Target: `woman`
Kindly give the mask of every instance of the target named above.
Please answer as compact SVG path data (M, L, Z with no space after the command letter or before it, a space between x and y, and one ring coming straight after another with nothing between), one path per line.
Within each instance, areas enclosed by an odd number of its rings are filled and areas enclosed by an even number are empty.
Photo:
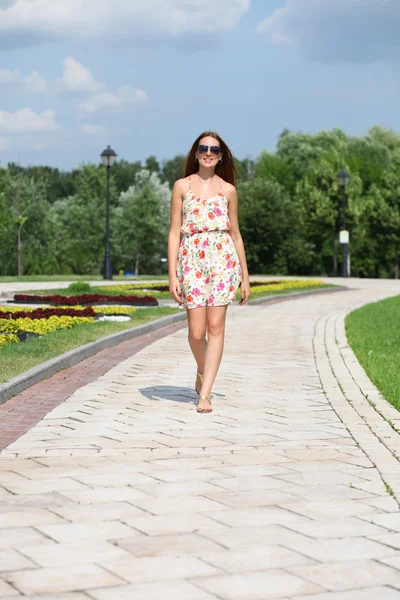
M250 286L244 247L238 224L238 201L235 186L235 165L231 151L216 132L204 132L195 141L187 157L184 178L176 181L172 193L170 230L168 248L169 274L169 291L174 300L187 308L189 335L189 343L198 367L195 388L199 396L197 411L204 413L212 412L210 397L212 387L218 371L222 356L227 305L235 300L238 288L241 284L241 306L249 300Z

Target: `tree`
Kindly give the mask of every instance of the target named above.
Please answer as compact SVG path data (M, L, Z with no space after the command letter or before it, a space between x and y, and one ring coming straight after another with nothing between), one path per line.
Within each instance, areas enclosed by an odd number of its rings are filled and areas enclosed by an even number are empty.
M176 181L184 176L184 170L186 157L182 155L177 155L172 159L163 162L161 177L163 182L168 182L169 186L172 188L175 182Z
M137 275L141 269L150 272L160 272L160 260L166 253L168 225L168 209L171 191L167 182L162 183L158 175L143 168L136 176L135 184L126 191L120 195L119 204L116 215L115 244L118 248L117 252L122 266L134 269Z

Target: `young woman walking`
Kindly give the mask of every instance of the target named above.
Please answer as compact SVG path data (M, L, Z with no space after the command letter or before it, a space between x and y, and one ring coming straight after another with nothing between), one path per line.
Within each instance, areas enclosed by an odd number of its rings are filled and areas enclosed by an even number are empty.
M212 412L210 397L212 387L220 365L223 351L227 305L235 300L239 286L241 286L241 306L249 300L250 286L244 247L238 224L238 201L235 186L236 171L232 152L216 132L204 132L195 141L187 157L184 179L177 180L172 191L170 229L168 247L169 275L169 291L174 300L187 308L189 335L189 343L197 364L197 374L195 388L199 396L197 411L204 413Z

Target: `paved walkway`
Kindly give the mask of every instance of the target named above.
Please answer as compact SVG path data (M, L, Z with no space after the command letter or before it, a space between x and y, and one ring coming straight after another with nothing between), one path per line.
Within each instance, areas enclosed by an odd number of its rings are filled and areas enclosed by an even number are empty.
M355 388L361 373L343 371L351 357L339 323L347 309L397 292L398 282L355 282L360 289L262 306L230 307L226 349L213 400L214 413L200 416L195 412L194 369L184 329L153 343L78 390L0 454L0 597L72 600L153 600L157 598L191 600L392 600L400 598L400 525L399 494L400 469L396 455L397 434Z

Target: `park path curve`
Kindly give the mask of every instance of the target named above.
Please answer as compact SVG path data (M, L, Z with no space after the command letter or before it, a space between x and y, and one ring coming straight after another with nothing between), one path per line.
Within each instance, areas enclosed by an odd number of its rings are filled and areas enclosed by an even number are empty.
M400 513L396 493L400 472L392 440L386 444L382 430L359 405L346 399L346 381L336 350L332 319L354 307L398 292L394 282L352 282L350 291L291 300L270 305L229 308L225 355L215 388L212 415L199 415L195 412L194 367L184 329L153 343L77 391L0 454L0 598L47 600L152 600L156 598L194 600L392 600L400 598Z

